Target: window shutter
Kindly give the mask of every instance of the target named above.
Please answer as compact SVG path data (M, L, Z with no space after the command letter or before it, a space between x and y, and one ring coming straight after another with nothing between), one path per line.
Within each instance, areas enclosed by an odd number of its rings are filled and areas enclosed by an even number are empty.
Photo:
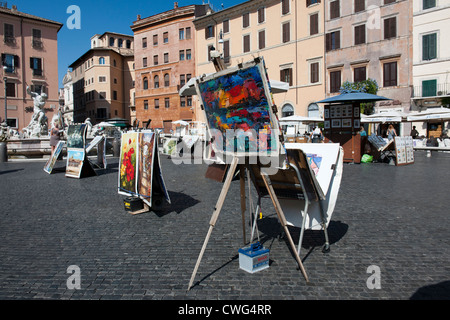
M331 49L331 35L332 34L328 33L326 35L326 51L330 51Z
M340 31L336 31L335 34L335 48L333 49L340 49Z
M19 66L19 56L16 56L15 54L14 59L14 68L18 68Z
M422 39L423 43L422 44L422 51L423 55L422 59L425 60L429 60L429 37L427 36L423 36Z
M437 41L437 37L436 33L429 35L429 40L428 44L429 48L429 60L437 58L437 44L436 39Z

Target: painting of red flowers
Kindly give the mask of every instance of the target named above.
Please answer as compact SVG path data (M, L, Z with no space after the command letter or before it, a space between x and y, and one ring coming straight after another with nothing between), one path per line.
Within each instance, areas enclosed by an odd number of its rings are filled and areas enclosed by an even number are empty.
M136 179L137 157L137 140L138 134L134 132L132 133L125 133L122 135L121 146L120 166L119 183L119 192L132 195L136 193Z

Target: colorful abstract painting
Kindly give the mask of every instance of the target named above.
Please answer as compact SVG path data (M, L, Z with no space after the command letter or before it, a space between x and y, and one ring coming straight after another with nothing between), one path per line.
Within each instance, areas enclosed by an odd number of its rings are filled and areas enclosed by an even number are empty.
M136 192L136 178L137 158L138 160L137 152L138 148L137 147L138 135L135 131L131 133L125 133L122 135L121 146L120 165L119 180L119 193L130 195L134 195Z
M208 125L211 135L216 137L213 147L218 152L247 155L253 153L278 151L278 143L273 134L275 128L279 128L272 111L273 102L263 62L258 63L250 63L241 68L237 67L208 77L197 83L198 94L202 101ZM222 139L217 139L217 131L211 132L217 130L222 134Z

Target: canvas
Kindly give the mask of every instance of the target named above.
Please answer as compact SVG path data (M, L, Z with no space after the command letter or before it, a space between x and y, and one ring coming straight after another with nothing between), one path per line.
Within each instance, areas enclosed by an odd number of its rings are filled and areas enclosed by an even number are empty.
M155 154L155 133L141 133L138 135L139 155L139 165L137 185L137 192L148 205L151 206L152 187L153 165L154 158Z
M276 117L273 112L273 100L263 59L258 59L243 65L225 70L204 78L196 84L197 93L201 100L207 123L210 136L215 137L213 147L215 152L240 156L256 155L262 153L278 153L280 148L279 142L280 128Z
M76 178L80 178L85 157L85 154L84 149L69 149L68 151L67 158L66 173L66 177Z
M86 148L85 147L85 140L86 128L86 124L79 124L75 125L71 125L68 127L67 138L67 148L82 149Z
M120 166L119 177L119 193L126 195L132 195L136 194L136 178L138 155L137 157L138 143L138 133L134 132L122 134L121 145L121 150L119 166Z
M51 174L54 166L59 156L62 151L64 146L65 146L65 142L63 141L59 141L57 146L56 147L54 152L50 158L47 162L43 170L49 174Z

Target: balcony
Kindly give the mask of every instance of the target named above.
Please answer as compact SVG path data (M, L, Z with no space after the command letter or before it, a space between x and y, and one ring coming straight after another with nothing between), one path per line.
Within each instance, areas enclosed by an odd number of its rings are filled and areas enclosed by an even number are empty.
M4 43L8 45L14 45L16 44L16 40L14 36L4 36Z
M42 41L37 39L33 39L32 42L32 44L33 48L38 49L42 49L43 47L43 43Z
M420 98L436 98L436 97L440 98L446 96L450 96L450 83L439 83L435 80L430 80L426 81L423 81L421 86L414 86L413 91L413 98L417 99Z

